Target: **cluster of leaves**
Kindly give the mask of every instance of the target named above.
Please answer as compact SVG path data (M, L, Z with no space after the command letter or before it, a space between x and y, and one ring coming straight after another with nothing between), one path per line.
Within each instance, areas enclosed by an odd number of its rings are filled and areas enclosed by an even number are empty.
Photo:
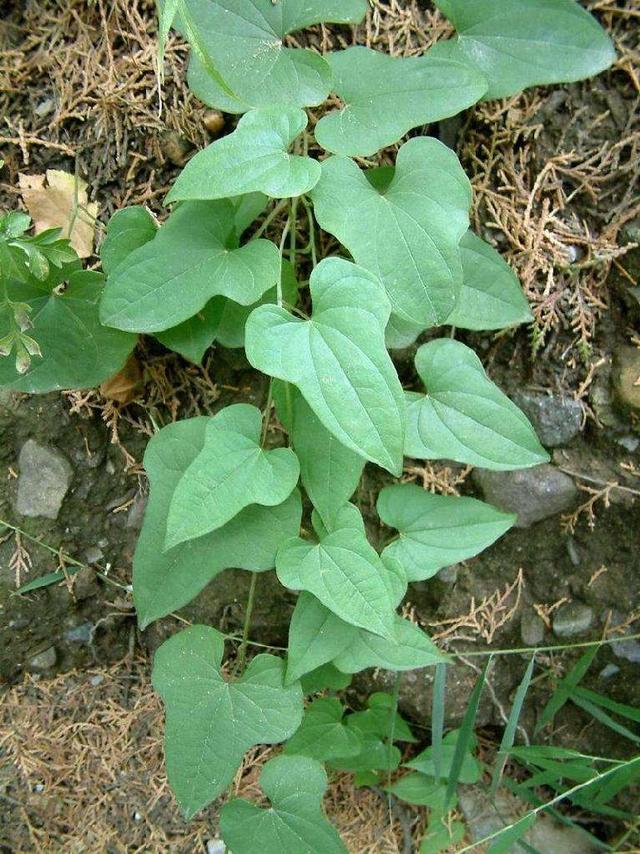
M156 655L153 680L166 705L166 756L170 783L187 817L225 792L250 747L288 741L283 754L266 764L261 780L270 810L235 799L222 810L222 834L235 854L252 851L257 837L265 852L343 852L344 846L322 815L321 800L328 781L321 765L354 772L364 784L398 768L401 756L393 740L414 740L389 696L373 696L366 710L347 715L337 697L320 697L304 709L304 694L345 687L352 674L371 667L400 671L447 661L423 630L397 613L409 582L428 579L443 567L475 555L507 531L515 518L477 500L429 495L414 485L394 484L378 496L378 514L397 534L379 554L370 544L360 510L351 501L367 461L401 476L404 458L448 459L501 471L532 466L549 459L525 416L490 380L472 349L449 337L430 339L414 355L418 389L403 390L388 350L413 344L424 331L446 324L464 329L500 329L526 322L532 317L516 277L492 247L468 229L472 189L454 153L433 137L419 135L401 144L393 167L363 169L356 160L398 142L412 129L453 116L481 99L505 96L535 84L578 79L606 68L614 58L610 42L595 21L573 0L473 0L437 0L457 35L417 58L395 58L358 46L326 55L284 45L284 36L318 23L358 24L366 12L366 0L161 0L160 55L172 26L190 42L190 88L207 104L240 117L234 131L193 156L165 199L174 208L161 228L143 207L126 208L111 218L100 254L105 275L82 272L66 243L50 233L24 239L28 221L11 214L0 225L0 269L5 296L0 316L18 350L17 369L0 362L0 383L27 392L96 384L120 366L141 332L198 363L212 342L244 349L251 365L271 378L266 412L244 403L165 427L151 440L144 458L152 491L134 561L134 596L141 627L185 605L222 570L233 567L256 573L274 569L282 585L299 593L291 621L287 659L258 654L244 670L248 622L233 675L224 669L224 637L213 628L195 625L167 640ZM467 731L462 749L454 732L409 763L412 772L391 787L400 798L431 805L435 819L422 850L435 852L460 833L458 826L443 835L443 818L453 799L442 779L478 779ZM308 108L320 106L332 91L344 104L315 123L315 140L329 155L321 161L309 156ZM297 258L306 251L314 264L309 279L310 315L298 306ZM315 222L343 245L346 257L316 258ZM288 447L267 448L272 401L288 436ZM299 536L303 509L299 481L312 506L313 535ZM298 210L304 210L311 236L308 248L296 247ZM262 236L285 210L289 216L278 245ZM43 357L29 366L23 352Z

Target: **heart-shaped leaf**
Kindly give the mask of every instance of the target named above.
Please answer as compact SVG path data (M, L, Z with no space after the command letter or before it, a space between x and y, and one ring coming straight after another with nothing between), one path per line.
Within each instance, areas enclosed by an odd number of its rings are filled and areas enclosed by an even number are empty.
M378 190L352 160L344 157L332 157L322 163L322 178L312 192L317 219L321 227L335 236L351 253L356 263L378 276L383 283L392 306L393 318L416 327L418 331L444 322L454 307L463 279L459 243L469 226L468 213L471 201L471 187L455 154L436 139L423 137L411 139L398 152L395 173L387 187Z
M306 709L301 726L287 743L284 751L285 755L303 755L323 762L328 760L358 755L362 748L362 740L356 730L347 727L343 721L344 709L338 698L327 698L316 699Z
M208 420L201 450L185 470L175 488L169 507L165 545L166 550L214 531L232 519L245 507L255 504L273 507L284 502L294 489L299 477L299 464L292 450L283 448L267 451L260 446L262 416L258 408L245 404L237 404L225 408Z
M187 819L220 795L232 781L246 751L257 744L274 744L288 739L300 725L303 712L303 696L299 682L284 688L282 659L269 655L260 655L253 659L239 681L227 682L220 671L224 649L224 637L214 629L206 626L193 626L168 639L156 653L153 670L153 685L164 701L166 713L165 744L166 764L170 785Z
M431 777L415 771L400 778L387 789L396 795L399 799L418 806L428 806L433 810L443 813L445 809L446 786ZM449 804L450 808L455 807L455 803Z
M100 247L100 259L105 274L109 275L135 250L147 243L155 237L158 227L151 213L144 206L131 206L116 211L107 223L106 236Z
M206 200L257 192L279 198L303 195L314 187L320 178L321 168L318 162L308 157L287 153L290 145L305 128L308 121L305 111L296 108L286 109L278 108L251 111L241 118L234 132L214 142L194 156L180 174L166 199L166 203L184 200Z
M334 90L344 103L344 107L321 118L315 132L318 143L324 148L337 154L369 156L397 141L411 129L455 115L478 101L487 90L487 83L482 74L467 64L431 56L395 58L362 46L356 46L327 55L334 77Z
M288 684L330 662L354 640L358 629L337 616L310 593L302 592L299 596L290 622L287 671L285 680Z
M447 324L466 329L479 330L493 330L530 322L533 318L529 305L515 274L496 250L469 230L460 243L463 271L463 285L455 308L447 320Z
M530 86L560 82L572 82L597 74L610 66L615 59L615 50L609 37L593 17L574 0L502 0L498 5L492 0L435 0L437 6L456 27L457 38L438 46L436 53L455 59L463 60L480 69L490 84L485 99L508 97Z
M320 763L303 756L279 756L266 763L260 775L261 788L272 804L269 809L262 809L243 799L234 799L223 807L220 820L222 836L228 848L236 854L254 854L258 843L261 854L347 854L347 850L336 831L325 817L322 808L322 800L328 786L327 776Z
M258 572L274 568L276 551L280 544L298 533L301 519L301 505L299 492L295 489L284 503L271 508L252 504L217 530L197 539L188 541L166 552L158 548L165 536L169 507L176 487L185 472L203 448L209 418L200 417L176 422L165 427L150 440L145 451L144 463L151 485L149 499L133 562L133 593L139 623L141 630L155 620L184 606L224 569L235 568Z
M312 271L310 286L314 306L312 318L304 322L278 307L262 306L253 311L246 325L246 351L248 360L260 371L296 385L325 428L349 449L397 474L402 471L402 438L404 434L404 403L397 374L384 345L384 329L389 318L390 306L381 284L373 275L343 259L327 258Z
M75 269L75 265L68 265L41 283L6 280L3 300L0 304L0 341L16 330L15 306L27 306L21 309L31 324L26 333L38 346L40 355L32 355L27 369L20 374L16 368L16 359L12 356L0 356L0 386L27 393L41 393L62 389L76 389L97 386L121 369L137 341L137 336L103 326L99 319L99 304L104 290L104 278L100 273ZM68 283L62 292L52 289L64 281L68 274Z
M252 107L275 105L300 107L318 105L328 96L331 84L331 71L325 60L315 52L284 47L283 38L287 34L321 22L344 23L358 23L364 16L367 7L366 0L280 0L237 0L232 4L223 0L185 0L192 25L188 34L184 22L178 21L177 29L192 41L193 50L188 78L191 89L206 103L226 112L241 113ZM220 84L220 77L225 83L224 89Z
M395 613L395 590L385 566L366 538L361 522L345 516L337 519L335 528L315 544L300 538L291 539L282 545L276 557L276 570L281 583L293 590L307 590L335 614L348 623L365 628L383 637L392 637Z
M385 488L378 494L377 513L386 525L398 529L399 537L385 548L384 555L393 557L403 566L409 582L424 580L432 577L442 568L474 556L490 545L512 527L517 515L501 512L490 505L472 498L434 495L414 484L397 484Z
M360 738L362 746L358 754L350 756L340 757L329 761L329 767L335 770L342 770L361 775L365 772L395 771L398 767L401 759L401 754L397 746L384 742L380 736L373 734L366 726L362 726L358 714L351 714L346 720L346 726ZM379 781L372 780L364 785L371 785Z
M480 361L473 351L460 342L449 339L437 339L420 347L415 358L416 368L427 390L427 394L407 393L408 424L405 445L405 455L420 459L435 459L444 458L496 470L510 470L529 467L548 461L548 455L539 442L531 425L523 413L488 379Z
M393 733L392 740L411 743L419 741L414 736L406 722L397 711L397 704L392 695L384 692L375 692L369 696L366 709L352 714L348 719L351 727L362 734L368 734L384 739L389 739Z
M292 403L292 420L290 432L291 443L300 463L301 479L306 492L316 509L329 525L341 507L351 498L359 483L365 463L362 457L341 443L326 429L298 391L291 387Z
M244 305L254 304L268 290L276 286L280 273L279 249L270 241L259 239L240 247L236 223L236 208L232 199L210 202L195 202L180 205L152 240L134 250L119 264L108 278L100 312L102 323L130 331L157 332L174 327L201 311L213 296L222 295Z

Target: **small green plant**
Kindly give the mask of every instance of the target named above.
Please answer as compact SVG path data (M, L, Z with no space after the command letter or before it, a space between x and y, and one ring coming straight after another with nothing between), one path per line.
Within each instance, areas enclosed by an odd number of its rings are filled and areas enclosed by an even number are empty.
M252 573L243 636L233 639L208 626L192 626L166 641L156 655L152 680L166 707L166 760L170 783L185 816L192 816L227 791L248 748L285 742L284 753L266 764L260 779L270 810L233 798L222 808L221 833L234 854L251 854L258 843L265 854L326 854L347 850L320 808L329 769L352 771L360 785L384 784L392 796L433 807L423 853L438 851L462 838L461 824L444 821L455 802L455 785L479 779L472 732L481 679L460 732L442 733L443 707L434 705L434 743L409 763L410 774L389 783L402 758L394 742L416 740L397 712L397 695L373 695L366 710L348 714L336 696L320 696L304 708L304 696L345 688L353 673L372 667L395 671L434 666L441 701L447 658L417 625L397 613L409 582L429 579L441 568L479 553L510 528L515 518L477 500L429 495L414 485L387 485L378 496L379 518L398 533L379 554L368 541L361 511L351 502L367 461L399 478L404 458L444 458L501 471L533 466L549 459L524 415L489 379L474 351L450 337L432 338L416 350L416 387L404 390L388 350L413 344L424 331L443 325L474 330L502 329L532 320L515 274L492 247L468 229L472 190L454 152L431 136L414 136L400 146L393 166L364 168L365 160L419 127L454 115L483 99L509 96L528 86L581 79L606 69L615 58L611 43L594 19L572 0L436 0L457 34L420 57L393 58L359 45L324 56L283 43L286 35L318 23L358 24L366 14L367 0L163 0L160 6L160 61L172 25L192 46L188 78L194 93L209 106L240 116L234 131L192 157L166 197L173 210L161 228L143 207L123 209L110 220L100 254L105 275L81 272L67 244L50 234L23 238L29 223L19 213L6 216L0 226L2 348L16 347L17 363L0 362L0 383L25 392L94 385L120 367L141 332L198 363L211 343L244 348L251 366L270 377L265 410L244 403L166 426L151 439L145 457L151 495L134 561L134 597L141 628L183 606L230 566ZM291 621L287 658L262 653L246 662L258 573L274 569L282 585L299 594ZM318 227L334 237L346 252L319 258ZM287 434L287 447L271 447L273 407ZM307 109L320 108L331 92L343 102L339 110L315 112L312 137ZM312 507L312 533L300 534L303 505L299 481ZM236 644L236 657L225 661L225 644ZM284 220L276 242L266 238Z

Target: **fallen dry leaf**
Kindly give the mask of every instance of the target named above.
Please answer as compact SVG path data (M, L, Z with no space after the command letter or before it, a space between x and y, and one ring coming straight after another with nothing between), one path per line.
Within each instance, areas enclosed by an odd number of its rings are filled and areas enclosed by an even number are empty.
M95 220L98 210L97 203L88 203L87 183L76 176L60 170L47 170L46 175L31 175L19 174L19 184L24 203L33 220L36 234L50 228L62 228L62 236L69 238L72 246L82 259L92 255L95 235Z
M113 376L104 382L100 387L100 391L103 396L120 404L128 404L136 398L140 390L143 376L140 364L137 358L132 354L127 361L122 369Z

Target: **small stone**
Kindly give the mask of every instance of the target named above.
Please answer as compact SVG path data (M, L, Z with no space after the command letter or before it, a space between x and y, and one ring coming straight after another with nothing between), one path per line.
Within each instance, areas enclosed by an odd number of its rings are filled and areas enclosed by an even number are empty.
M34 784L33 791L38 794L43 792L45 788L44 784L40 783Z
M549 464L542 464L531 468L514 471L491 471L479 468L474 470L473 479L482 491L486 500L503 511L517 513L516 527L526 528L537 522L561 513L573 508L578 496L578 491L571 477Z
M536 647L541 645L544 641L545 629L545 625L542 619L532 611L527 611L522 615L520 627L522 641L526 647Z
M572 565L576 567L580 565L581 561L581 558L579 550L573 537L569 536L566 541L567 552L571 561Z
M207 839L206 846L206 850L207 854L225 854L226 848L225 843L220 839Z
M94 687L96 687L101 684L104 680L104 676L100 674L96 674L90 678L90 684Z
M558 637L565 638L572 637L586 633L592 626L594 619L594 614L592 608L580 602L571 602L560 607L553 617L553 632Z
M616 440L618 444L627 450L628 452L633 453L637 450L640 445L640 438L632 435L628 435L620 438Z
M57 661L57 654L55 648L52 646L32 657L29 662L28 666L29 670L36 672L44 672L53 668Z
M86 621L79 625L68 630L64 634L64 638L67 642L76 643L87 644L91 642L94 625L90 622Z
M210 110L205 113L204 118L204 124L207 131L212 135L216 136L220 134L224 128L225 124L225 120L223 114L217 110Z
M634 663L640 663L640 642L636 639L614 641L611 645L614 654L618 657Z
M77 601L82 601L91 598L97 594L99 587L94 570L89 567L82 567L73 577L73 592Z
M139 493L135 497L129 509L127 517L126 526L128 529L139 530L141 529L147 502L147 496Z
M16 510L21 516L57 519L64 498L69 488L74 471L67 459L56 449L40 445L34 439L28 439L21 449L18 462L20 470L17 493Z
M614 358L613 385L617 400L626 408L640 409L640 348L626 346L618 349Z
M583 412L581 404L573 398L565 395L535 393L524 391L514 396L514 400L531 421L542 444L548 447L556 447L566 445L580 433L583 421Z
M600 678L605 680L611 678L616 675L620 672L620 668L616 665L612 663L609 663L602 669L599 675Z
M34 110L35 114L40 118L44 117L53 111L55 107L55 101L51 98L49 98L44 100L37 104Z
M140 812L136 811L135 813L134 811L133 817L134 821L138 822L142 821L143 817L143 816Z
M161 136L160 140L163 153L170 162L176 166L183 167L193 147L191 143L174 130L167 130Z
M438 571L436 578L440 581L446 584L455 584L458 578L458 574L459 568L457 564L445 567Z

